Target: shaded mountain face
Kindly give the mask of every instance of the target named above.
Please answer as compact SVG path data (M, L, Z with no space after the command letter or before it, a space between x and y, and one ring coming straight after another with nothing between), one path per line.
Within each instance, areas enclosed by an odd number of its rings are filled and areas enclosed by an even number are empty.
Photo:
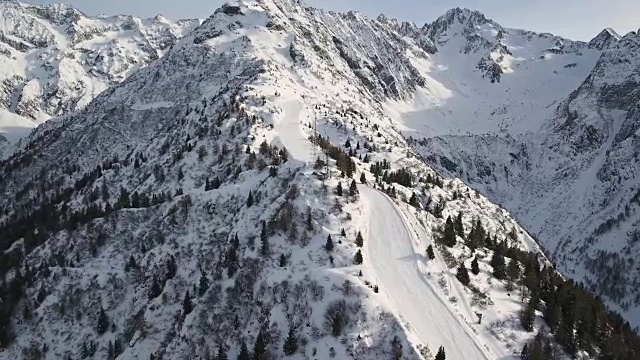
M529 266L549 265L533 240L497 202L510 207L552 252L562 222L547 215L559 198L547 194L565 179L554 171L571 162L578 146L557 144L582 144L580 131L588 131L588 121L573 102L613 91L598 80L611 77L602 60L617 48L624 57L623 38L606 50L550 35L504 28L476 12L455 8L433 23L420 27L381 16L374 20L354 12L343 14L305 7L293 0L268 0L225 5L191 31L165 24L164 20L135 21L128 50L155 49L156 60L130 64L117 52L121 67L99 67L106 89L85 105L40 125L14 154L0 164L0 271L7 286L0 286L0 343L9 357L46 352L46 357L209 358L220 350L235 358L244 343L254 350L280 359L290 328L298 336L301 353L324 358L380 359L396 356L399 347L406 359L418 359L423 344L434 350L440 345L413 332L393 303L375 285L376 275L358 235L383 219L371 217L364 185L382 189L396 199L385 205L414 219L425 246L441 236L448 217L460 217L459 259L453 257L454 270L477 255L486 273L499 240L510 252L533 251ZM439 278L431 277L431 266L416 249L415 260L419 278L443 303L457 317L482 311L489 320L476 335L494 358L510 356L534 336L517 324L521 310L491 275L476 296L447 283L444 264ZM86 19L72 9L56 6L47 8L57 28L75 28L78 16L93 25L108 19ZM578 260L557 258L566 274L582 280ZM494 247L471 251L463 237L473 232ZM65 30L79 45L107 36ZM493 203L454 177L444 179L426 164L465 180L488 195ZM465 317L457 324L445 324L434 337L447 335L447 326L463 326L455 332L471 335ZM493 324L509 324L509 336L494 335ZM127 17L108 18L120 32ZM147 38L149 24L156 24L157 35ZM587 142L580 156L595 156ZM41 37L39 31L27 42L35 47ZM40 101L33 111L45 112L50 108ZM588 75L602 66L602 78ZM633 285L631 274L618 283ZM413 233L401 217L398 226ZM108 42L116 47L122 37Z
M174 23L160 16L152 19L140 19L132 16L90 17L67 5L53 5L39 6L4 0L0 6L0 128L13 142L25 134L23 129L32 128L53 116L59 116L81 109L100 93L112 85L122 81L131 73L157 59L180 38L198 25L200 20L185 20Z

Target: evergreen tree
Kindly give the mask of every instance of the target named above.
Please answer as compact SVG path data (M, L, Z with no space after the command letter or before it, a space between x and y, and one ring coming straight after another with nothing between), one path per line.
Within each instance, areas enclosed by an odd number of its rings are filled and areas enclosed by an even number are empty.
M245 340L243 338L241 343L240 350L240 351L237 357L237 360L251 360L251 356L250 356L248 348Z
M162 291L163 290L158 281L155 275L152 281L149 289L148 296L149 300L152 300L156 298L161 295Z
M401 360L403 355L402 345L400 341L397 336L394 336L391 343L392 353L392 360Z
M479 264L477 258L478 257L474 257L471 264L471 271L474 275L478 275L480 273Z
M552 332L556 332L557 330L560 318L560 310L555 296L555 292L553 292L550 299L546 300L544 312L543 314L546 322Z
M530 332L533 331L534 326L535 314L539 301L539 296L537 292L533 292L530 299L521 316L521 323L524 329Z
M289 330L287 338L286 338L283 346L283 350L285 355L290 356L296 353L298 349L298 340L293 326L291 326Z
M199 296L202 297L206 292L209 288L209 281L204 271L202 269L201 271L201 276L199 282Z
M526 342L521 352L520 358L522 359L520 360L529 360L529 356L528 345Z
M351 183L349 191L350 196L356 196L358 193L357 185L354 179Z
M331 235L328 235L325 246L325 250L329 252L333 251L334 247L333 241L332 240Z
M261 242L261 246L260 251L261 255L266 257L269 255L270 251L270 244L269 244L265 221L263 221L262 224L262 228L260 238Z
M343 190L341 181L340 183L339 181L336 189L336 193L338 196L342 196L343 194Z
M427 252L427 257L431 260L435 259L435 255L434 250L432 245L430 244L427 249L426 254Z
M183 315L185 316L191 313L193 309L193 307L191 297L188 290L187 291L185 294L183 301Z
M462 238L465 238L464 228L462 220L463 214L462 212L459 212L456 219L455 223L455 227L457 235Z
M97 322L96 330L98 334L102 335L103 334L108 330L109 324L109 320L105 311L103 307L101 306Z
M445 350L443 346L440 346L437 353L435 357L435 360L446 360L446 357Z
M465 286L468 286L470 282L470 278L466 267L463 262L461 263L457 270L456 278Z
M445 246L452 247L456 245L456 234L454 224L450 216L446 220L442 242Z
M367 184L367 181L366 176L364 172L362 172L360 178L360 182L363 184Z
M359 265L363 263L363 258L362 254L360 250L358 250L354 257L354 263Z
M363 247L364 243L364 240L362 235L360 231L359 230L356 236L356 240L355 243L357 247Z
M346 237L346 232L344 228L342 228L341 231L340 235L343 237Z
M252 191L250 191L248 196L247 198L246 205L247 207L251 207L253 205L254 201Z
M505 260L501 252L497 248L493 255L492 260L491 258L490 264L493 268L493 273L496 278L501 280L506 278Z
M482 245L487 235L480 220L478 219L472 228L467 238L466 245L472 250L476 249Z
M412 196L410 197L409 204L414 207L417 208L421 207L418 199L415 193L412 193Z
M285 254L281 254L279 257L279 266L282 267L286 267L288 260L286 255Z
M507 276L508 280L507 289L509 291L513 291L514 287L514 284L519 280L521 271L520 266L518 260L514 259L512 259L509 263L507 269Z
M313 230L313 226L312 217L311 207L308 207L307 209L306 224L308 232Z
M253 356L253 360L268 360L267 353L267 340L266 336L267 336L264 330L261 330L258 335L256 339L256 342L254 346Z
M176 258L172 255L167 263L167 265L166 280L173 279L175 276L177 272L177 265L175 259Z
M216 360L228 360L228 357L225 349L223 344L221 343L220 342L218 349Z

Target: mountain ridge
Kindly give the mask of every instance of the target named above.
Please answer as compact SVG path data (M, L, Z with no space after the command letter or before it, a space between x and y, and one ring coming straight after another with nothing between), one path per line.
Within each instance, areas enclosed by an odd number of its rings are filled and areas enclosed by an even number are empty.
M0 357L27 354L56 358L99 355L109 358L209 358L215 353L237 356L244 344L255 344L253 353L282 357L296 344L295 356L377 359L394 355L418 360L445 343L450 358L465 358L465 350L486 358L518 358L525 344L546 344L559 355L637 354L637 342L626 321L606 312L597 299L584 300L583 291L557 276L537 245L508 212L455 178L442 177L422 160L439 169L472 161L475 179L486 180L498 173L467 155L462 161L450 155L461 149L449 145L428 153L422 145L449 133L452 129L436 128L438 119L450 119L501 154L503 142L527 133L516 121L488 118L476 130L458 113L449 113L462 95L472 106L476 96L505 94L495 107L477 109L500 115L562 99L581 84L601 58L599 50L587 48L581 56L575 49L549 51L556 39L532 37L536 42L525 58L508 47L528 36L521 33L506 34L502 49L485 48L476 36L440 44L433 55L385 23L353 13L340 14L300 7L298 1L272 0L224 6L168 49L166 54L102 92L84 108L44 123L26 139L22 148L0 164L0 230L3 234L1 270L9 286L0 286L0 298L12 300L0 303L0 346L15 341ZM386 266L412 271L399 284L437 301L446 318L406 319L422 312L382 286ZM556 293L564 312L555 339L574 332L574 323L587 324L557 347L544 333L543 316L525 302L540 287L545 319ZM522 104L517 81L556 74L569 82L558 92ZM503 71L500 81L491 81L476 64L488 55ZM373 204L393 212L392 221L369 211ZM500 259L509 259L509 279L499 277ZM513 170L529 161L526 147L512 153L523 160ZM596 313L596 319L582 316L590 311L572 312L576 303ZM483 135L493 128L503 133L490 143ZM402 229L399 240L379 230ZM386 245L403 258L384 258ZM555 119L522 117L536 121L532 128ZM529 326L519 315L532 311ZM475 186L474 178L454 173ZM509 288L526 279L530 286ZM483 313L484 322L476 324L476 313ZM558 102L548 113L563 109ZM465 60L454 65L450 56ZM424 133L421 124L434 127Z

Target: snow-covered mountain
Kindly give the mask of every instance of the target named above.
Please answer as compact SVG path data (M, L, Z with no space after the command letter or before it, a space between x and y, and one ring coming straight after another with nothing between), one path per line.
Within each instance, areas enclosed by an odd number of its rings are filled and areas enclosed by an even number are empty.
M598 300L556 274L536 243L509 213L453 176L444 178L425 164L425 159L439 167L460 150L446 141L459 141L460 136L444 136L459 126L466 126L473 139L484 139L483 130L496 129L500 152L528 127L527 109L536 108L554 96L566 97L595 66L602 47L502 27L478 13L455 9L423 28L382 17L373 20L354 12L343 14L304 7L298 0L262 0L225 5L168 48L161 57L111 86L78 111L54 118L38 127L0 167L0 348L0 358L225 359L252 353L252 358L431 359L441 345L450 359L517 359L522 354L565 357L567 351L589 359L601 355L633 357L640 353L639 339L622 318L607 311ZM505 86L524 89L523 81L557 86L553 94L536 88L529 101L516 102ZM484 125L456 116L472 113L476 106L478 118L501 108L519 118L498 120L488 117ZM562 76L576 83L566 84L550 75L565 68ZM478 106L499 93L498 105Z
M547 35L504 29L476 14L463 10L452 10L458 17L437 29L445 29L445 38L426 25L424 33L437 44L430 59L430 76L439 86L419 93L409 102L388 104L390 111L394 111L429 163L450 174L459 177L514 213L527 229L533 232L564 272L604 297L636 324L640 321L638 285L640 270L635 263L639 249L637 245L639 220L638 187L639 156L638 81L640 65L637 59L639 34L633 32L621 37L608 28L588 43L574 42ZM487 67L470 67L479 58L493 60L501 81L489 85L478 80L477 72ZM474 54L465 50L478 38L491 38L494 44L489 53ZM449 13L435 23L453 18Z
M100 93L112 85L122 81L131 73L157 59L180 38L200 24L200 20L183 20L174 23L160 16L150 19L142 19L132 16L90 17L67 5L51 5L41 6L11 1L0 1L0 133L5 133L5 139L14 142L34 127L53 116L59 116L82 108ZM3 145L0 146L1 157Z

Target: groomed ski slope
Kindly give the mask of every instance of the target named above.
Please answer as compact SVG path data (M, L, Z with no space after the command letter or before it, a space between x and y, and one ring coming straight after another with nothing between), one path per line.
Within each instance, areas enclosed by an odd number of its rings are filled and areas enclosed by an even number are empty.
M412 244L414 235L397 207L385 194L370 188L362 186L360 190L365 207L369 212L369 223L365 238L365 266L368 275L372 275L379 286L381 294L387 298L389 307L394 309L403 322L408 325L409 330L422 344L428 344L434 354L439 346L444 346L447 358L452 360L481 359L497 359L501 356L490 352L483 347L482 342L435 291L424 277L418 266L424 256L415 252Z

